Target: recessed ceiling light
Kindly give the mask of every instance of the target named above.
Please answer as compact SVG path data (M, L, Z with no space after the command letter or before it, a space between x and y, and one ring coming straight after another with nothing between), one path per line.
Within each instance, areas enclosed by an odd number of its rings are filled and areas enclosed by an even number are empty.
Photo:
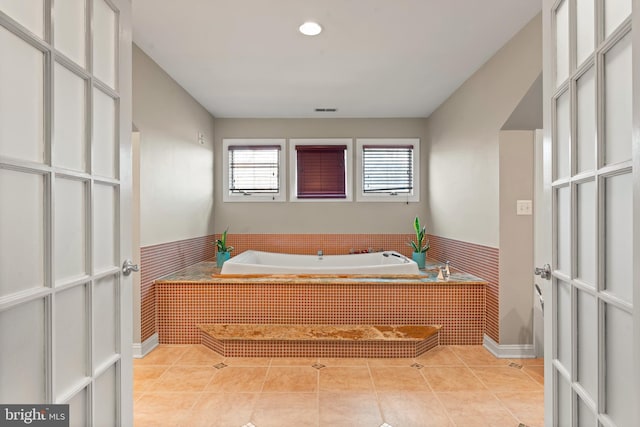
M314 36L319 34L322 30L322 28L318 23L314 22L304 22L299 28L299 30L302 34L310 36Z

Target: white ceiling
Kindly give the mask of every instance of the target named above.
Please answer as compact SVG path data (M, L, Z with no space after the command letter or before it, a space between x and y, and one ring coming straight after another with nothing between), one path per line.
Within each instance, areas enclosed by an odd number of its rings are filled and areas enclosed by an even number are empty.
M133 0L133 41L215 117L371 117L427 117L540 10L541 0ZM323 32L317 37L302 36L297 29L306 20L315 20L323 26ZM314 108L338 108L336 113L316 113Z

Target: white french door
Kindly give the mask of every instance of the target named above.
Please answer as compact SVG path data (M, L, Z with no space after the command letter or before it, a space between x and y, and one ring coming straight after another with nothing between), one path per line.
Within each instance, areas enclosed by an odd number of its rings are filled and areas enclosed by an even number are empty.
M638 314L634 314L634 296L638 302L637 254L633 249L638 247L638 209L637 190L640 180L633 164L638 162L638 112L632 105L637 102L638 68L634 74L633 54L638 38L632 31L632 0L543 0L545 70L545 160L550 179L546 184L552 200L552 265L551 291L547 297L545 337L545 409L547 426L609 426L626 427L640 425L637 410L640 395L636 383L638 365L634 355L634 341L638 336Z
M130 160L131 110L131 43L130 0L0 0L0 379L0 404L69 403L71 426L128 426L132 424L131 359L131 278L122 275L120 264L131 255L130 228L131 167Z

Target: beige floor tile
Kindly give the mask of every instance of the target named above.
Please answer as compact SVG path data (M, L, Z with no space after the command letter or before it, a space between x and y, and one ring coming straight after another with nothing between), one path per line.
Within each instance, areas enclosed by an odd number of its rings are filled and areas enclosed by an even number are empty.
M133 383L134 391L143 391L149 388L149 386L155 382L161 375L169 369L169 366L165 365L141 365L134 368Z
M460 366L456 367L424 367L420 371L431 387L435 392L454 391L468 391L487 390L486 386L475 376L471 369L465 366Z
M370 369L375 388L377 392L390 391L430 391L429 386L419 370L411 367L372 367Z
M313 358L295 357L291 358L277 357L271 359L271 366L310 366L317 362L317 358Z
M544 427L544 395L543 391L536 391L534 392L499 392L495 393L496 396L511 413L522 423L529 427Z
M318 387L318 370L309 366L303 367L288 367L272 366L269 370L262 391L265 392L316 392Z
M181 425L188 427L239 427L249 422L258 394L256 393L206 393L201 393L201 396L191 410L191 414L183 420Z
M229 366L218 371L209 384L206 386L205 391L212 392L260 392L263 386L268 369L267 367L245 367Z
M146 392L143 396L134 403L134 423L135 427L157 426L179 426L184 419L189 416L190 410L198 399L200 395L199 393L183 393L153 392Z
M174 366L169 368L156 380L148 386L147 390L159 392L161 391L184 392L196 392L203 391L212 378L216 373L214 368L210 367L200 367Z
M355 392L374 392L373 383L368 368L364 367L327 367L319 370L319 384L320 390L325 391L340 392L344 391Z
M491 427L518 426L518 421L503 405L494 395L486 392L477 392L466 391L462 392L451 392L435 393L446 409L449 416L457 426L472 427Z
M188 348L175 363L176 366L210 366L223 361L225 357L213 351L202 345L195 345Z
M220 426L239 427L251 421L258 427L273 426L380 426L384 421L395 427L453 426L453 420L459 426L492 425L510 427L522 423L530 427L543 427L543 359L517 359L511 360L524 366L521 370L504 366L511 361L495 359L480 346L441 346L416 359L424 369L405 368L406 360L386 360L359 358L317 358L326 368L317 370L310 367L316 358L224 358L229 367L217 370L212 367L210 350L199 345L175 346L161 345L143 359L134 359L134 407L135 427L191 426ZM290 392L286 390L311 390L314 374L319 392ZM496 405L494 396L512 418L504 415ZM535 387L533 391L510 391L522 387ZM485 382L498 392L486 391ZM462 359L472 365L471 369L464 365ZM463 392L445 390L467 388ZM436 390L435 395L430 391L429 384ZM397 363L401 366L384 366ZM214 357L217 364L221 359Z
M363 358L318 358L318 363L322 364L329 367L335 367L333 366L339 367L354 366L367 367L368 365L367 360L369 359Z
M523 372L524 372L537 382L541 384L542 385L544 385L544 366L531 365L531 366L528 365L523 367Z
M378 397L384 421L389 424L395 427L449 427L454 425L443 406L432 392L398 392L394 393L378 393Z
M451 349L463 362L469 366L505 366L510 363L510 359L498 359L482 346L450 346Z
M450 347L440 346L431 350L416 358L416 362L426 366L462 366L464 365L461 359L460 360Z
M509 367L473 367L471 369L478 378L492 391L535 391L542 390L542 385L535 381L521 370Z
M262 393L259 397L255 405L253 413L251 418L251 422L258 427L314 427L318 426L318 397L317 393Z
M326 392L320 392L319 401L320 426L343 427L365 427L378 426L383 423L382 417L376 397L374 393L327 392Z
M370 367L385 367L389 366L396 367L410 367L416 361L411 358L373 358L371 359L367 359L367 362Z
M269 366L271 362L271 358L261 357L252 358L248 357L229 357L224 359L224 363L230 366L238 367L242 366L259 367L265 367Z
M157 347L144 357L139 359L134 359L134 366L149 365L172 365L191 347L182 345L178 346L160 345Z

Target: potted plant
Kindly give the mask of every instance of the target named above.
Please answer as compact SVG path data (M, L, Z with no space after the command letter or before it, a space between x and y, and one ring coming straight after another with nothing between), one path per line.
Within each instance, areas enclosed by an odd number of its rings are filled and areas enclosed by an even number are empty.
M410 241L409 244L413 249L412 259L418 264L419 269L424 269L425 267L426 253L430 247L429 241L426 237L426 226L421 226L420 222L419 217L416 216L413 224L416 235L416 241Z
M226 241L227 237L228 227L226 228L219 239L218 238L215 242L217 249L216 261L217 267L222 267L225 261L229 259L231 251L235 248L232 246L227 246Z

